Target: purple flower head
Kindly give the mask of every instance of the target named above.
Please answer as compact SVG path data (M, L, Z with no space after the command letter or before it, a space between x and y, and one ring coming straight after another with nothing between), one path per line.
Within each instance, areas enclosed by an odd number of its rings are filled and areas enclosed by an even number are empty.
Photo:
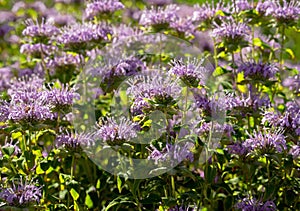
M280 116L277 112L273 111L264 111L262 120L262 124L265 124L267 122L272 126L278 126L278 124L280 120L281 117Z
M231 137L231 133L232 135L234 132L233 128L231 125L227 124L220 124L216 122L212 123L213 122L202 122L199 127L195 128L195 131L199 136L204 135L208 135L211 130L214 134L224 134L228 137Z
M223 40L229 43L237 43L247 38L250 32L250 27L245 23L241 22L237 22L232 18L227 18L229 19L224 19L220 25L219 25L215 23L214 24L215 27L212 32L212 36L213 36L221 40Z
M47 45L40 43L36 43L38 44L23 44L20 48L20 52L25 54L34 56L35 57L41 57L41 55L47 55L47 56L54 53L54 52L58 50L59 49L55 46Z
M138 75L128 81L129 87L126 92L134 97L139 97L152 100L159 104L167 104L173 102L176 98L177 100L181 91L181 87L180 87L177 79L173 79L170 75L163 75L155 71L149 71L148 75L142 76Z
M67 53L64 52L60 55L55 55L53 59L50 59L50 57L48 57L44 60L46 60L46 66L52 70L52 75L54 72L54 70L59 71L59 70L64 71L68 69L68 68L75 69L84 63L84 58L83 56L79 54L75 54Z
M246 112L250 112L257 111L262 108L269 108L271 104L270 100L268 95L263 95L255 93L251 91L249 91L248 95L244 94L240 97L235 97L235 104L234 108L237 109L241 110L243 113Z
M23 123L25 124L35 122L39 122L54 118L54 114L52 113L49 105L46 101L45 93L43 90L43 84L44 80L36 76L30 77L25 77L16 80L11 83L13 84L9 90L8 88L8 93L11 98L9 108L9 112L8 119L14 122Z
M108 35L113 33L112 32L111 27L106 24L107 23L102 23L94 24L90 22L85 22L81 24L79 23L78 23L67 26L64 27L60 29L60 33L57 37L53 38L59 44L63 45L68 48L75 49L86 49L84 48L89 46L87 45L92 42L98 42L103 40L106 41L108 40Z
M74 100L78 100L80 99L80 95L77 93L76 93L74 88L69 88L69 86L67 85L62 84L61 87L62 88L53 88L48 91L46 91L46 96L49 104L51 104L54 108L59 109L69 108L69 107L73 105Z
M254 198L251 198L247 197L249 198L244 198L244 199L236 204L236 208L243 211L273 211L277 210L275 203L273 201L269 201L263 202L262 200L258 200Z
M9 112L9 103L5 101L1 100L0 101L0 122L6 122L4 121L8 120Z
M271 13L273 17L274 17L281 23L287 23L296 21L299 19L300 11L300 3L299 1L291 0L292 1L283 0L281 4L280 1L275 1L275 6L272 11Z
M170 28L175 30L180 33L182 33L187 36L193 35L195 31L196 27L193 24L191 19L187 17L188 18L185 18L179 17L170 22L169 26Z
M298 145L293 145L289 152L289 155L290 153L293 157L293 159L296 159L294 160L299 159L300 159L300 146Z
M41 122L47 120L53 119L55 116L51 111L50 107L43 101L37 101L28 103L21 102L12 106L11 107L9 111L10 112L8 118L14 122L17 122L23 124L27 124L37 122Z
M220 111L221 113L225 111L230 110L238 105L238 103L232 94L227 94L224 96L219 96L215 95L211 97L207 96L207 94L205 93L199 93L198 91L194 91L194 96L196 107L200 108L203 112L206 115L211 116L212 114L217 115Z
M179 9L178 6L171 4L172 5L168 5L164 8L162 7L154 8L152 5L151 9L142 11L142 13L140 19L140 24L144 26L166 25L168 25L173 21L179 17L175 14L178 10Z
M278 67L274 64L270 64L261 62L257 62L253 61L254 62L245 62L238 66L238 72L244 72L244 76L247 77L254 79L263 80L268 79L274 77L277 72L279 71Z
M252 8L252 7L248 0L238 0L234 3L236 4L235 6L237 11L236 12L246 11L247 10L251 10ZM233 11L234 11L235 7L234 9L234 4L232 7Z
M85 10L86 18L89 19L93 18L95 16L102 15L100 14L107 13L111 13L118 10L124 9L125 7L120 1L116 0L93 0L92 2L88 3Z
M296 102L288 102L286 105L286 109L283 114L277 113L279 112L270 111L266 111L262 120L262 123L268 122L271 125L276 127L277 126L282 127L287 132L288 132L295 135L292 136L299 136L300 134L300 108L299 104L295 101Z
M174 144L174 145L167 143L165 147L160 151L155 147L151 145L151 153L148 157L149 160L154 160L155 164L157 164L160 162L170 162L171 165L175 165L182 162L183 160L187 159L193 162L194 158L193 154L190 150L194 147L194 144L190 142L185 142L184 144L182 143Z
M196 209L189 207L191 206L187 206L183 205L181 206L175 205L177 206L168 209L168 211L192 211L196 210Z
M286 79L283 82L283 86L286 86L290 88L288 89L295 91L295 93L300 93L300 74L298 74L294 76Z
M137 129L136 131L137 124L134 123L127 119L123 117L122 117L118 123L114 118L107 118L107 120L100 120L103 121L96 125L98 129L95 135L95 138L99 140L103 141L110 145L120 145L127 141L129 141L137 136Z
M93 133L80 133L74 132L76 133L66 131L60 134L56 137L56 146L59 147L64 147L68 149L74 150L78 150L82 147L89 147L94 145Z
M25 91L32 92L37 90L41 90L44 82L44 79L36 75L30 75L32 76L25 75L25 76L18 78L14 78L11 82L10 88L8 90L8 94L11 96L19 91Z
M273 132L265 130L266 131L260 132L261 131L257 132L255 130L252 136L251 134L249 138L245 140L247 141L243 142L243 147L244 147L250 151L259 150L263 152L275 151L279 153L281 153L285 150L287 149L285 137L279 132Z
M43 87L44 79L38 77L38 76L34 75L32 76L25 76L21 78L17 78L11 81L11 85L7 92L10 95L11 99L11 104L14 103L19 103L21 102L26 103L30 103L35 101L39 99L40 101L43 97L42 95L43 93L41 92Z
M257 3L256 7L256 11L257 10L259 14L264 15L270 15L274 9L275 5L275 3L273 1L269 0L265 0L261 1L261 0Z
M216 18L221 18L221 17L218 13L218 11L224 11L229 12L229 9L225 6L223 1L220 1L215 5L211 3L207 2L204 4L200 6L198 5L194 6L195 10L193 13L192 20L198 22L211 22Z
M130 108L130 111L133 116L141 115L148 110L150 110L151 107L149 103L141 97L136 97L133 102Z
M141 59L133 56L123 56L124 59L118 60L120 59L108 59L107 61L99 63L93 64L94 67L91 68L90 72L93 76L100 77L101 83L101 87L105 92L109 92L117 88L124 79L130 76L133 76L145 70L146 66L145 62Z
M41 187L38 187L36 183L31 180L32 181L25 180L25 182L24 182L21 177L21 180L17 182L18 181L13 181L13 183L11 187L7 187L5 188L1 187L0 190L0 198L5 201L10 205L12 206L25 207L30 205L31 204L39 203L39 202L42 197L42 192Z
M27 26L23 31L22 33L24 36L35 37L45 37L49 38L58 34L59 33L59 29L53 25L54 24L48 21L42 20L42 23L38 23L37 20L35 24L32 19L30 19L25 22Z
M133 27L124 24L120 24L122 25L116 27L116 26L112 28L113 33L114 37L113 42L116 43L121 40L123 40L127 38L129 38L131 39L135 37L139 37L145 32L142 32L139 28Z
M2 67L4 68L0 68L0 91L3 91L10 87L10 83L9 83L11 79L12 79L14 75L13 74L12 68L10 67Z
M300 107L298 103L296 102L288 102L286 106L286 110L283 115L283 116L279 121L279 125L282 127L288 127L293 129L298 137L300 134Z
M179 76L186 84L194 87L198 87L199 84L203 85L204 84L207 77L210 73L210 71L206 68L204 64L204 60L198 60L194 58L193 60L189 59L187 60L189 61L185 62L181 59L179 60L172 60L170 63L171 67L170 69L170 73Z
M235 143L227 146L226 148L230 154L233 154L241 156L245 156L250 152L248 148L244 147L242 143L238 142Z

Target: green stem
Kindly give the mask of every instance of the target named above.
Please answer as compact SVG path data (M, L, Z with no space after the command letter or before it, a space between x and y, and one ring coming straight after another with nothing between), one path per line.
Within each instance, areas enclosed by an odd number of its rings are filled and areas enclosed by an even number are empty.
M173 174L171 177L171 183L172 191L172 195L175 199L176 195L175 189L176 191L175 186L175 180Z
M216 42L215 38L213 38L214 53L214 58L215 66L217 69L218 65L217 50Z
M41 62L42 66L46 73L46 79L49 83L50 82L50 78L51 79L49 70L46 66L45 60L44 57L45 59L44 53L43 46L42 48L42 43L40 44L41 50Z
M71 179L73 179L75 167L75 155L72 155L71 169Z
M267 171L268 177L268 184L270 184L270 162L267 156L266 158Z
M282 35L281 43L280 58L280 69L282 70L284 62L283 53L284 49L285 33L285 26L283 23L282 28L281 37Z
M236 70L235 61L234 52L232 52L232 62L233 74L232 78L233 82L233 89L236 90L237 86L236 82L237 78Z
M255 29L253 25L251 32L252 34L252 52L251 50L252 55L252 59L254 59L255 55L255 48L254 45L255 47L254 42L254 37L255 39L254 31Z

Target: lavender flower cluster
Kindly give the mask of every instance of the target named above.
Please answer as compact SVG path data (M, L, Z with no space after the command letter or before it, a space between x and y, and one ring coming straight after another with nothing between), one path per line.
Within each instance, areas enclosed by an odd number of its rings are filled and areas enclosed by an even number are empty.
M173 166L178 163L180 163L184 160L187 159L191 161L193 161L194 157L192 152L191 151L192 147L193 149L194 144L190 143L186 143L183 145L182 143L174 144L167 143L165 147L160 151L152 145L150 150L152 151L148 158L150 160L154 160L155 164L157 164L160 162L169 162Z
M0 192L0 198L4 200L10 205L25 207L32 203L39 203L39 202L42 197L42 192L41 187L38 187L37 184L32 181L25 180L24 182L22 178L21 177L20 183L16 182L12 184L12 187L6 187L8 188L1 187Z
M70 107L75 99L78 99L79 95L73 90L63 86L62 89L56 89L56 88L48 90L43 86L44 80L36 76L32 77L26 77L13 81L10 89L7 90L10 97L10 101L2 101L0 110L4 112L1 113L1 121L11 121L22 125L26 125L32 123L39 123L43 122L47 120L54 120L58 114L54 111L60 108Z
M103 208L151 210L193 210L188 204L194 203L208 210L277 210L289 205L289 209L299 202L289 197L298 193L300 146L299 68L288 68L288 52L291 57L297 57L293 47L288 48L291 31L299 31L300 2L292 0L268 0L255 3L244 0L237 0L232 3L217 2L191 6L172 4L171 0L146 1L145 8L139 0L136 5L129 1L107 0L56 0L52 9L41 2L30 3L18 2L13 5L11 12L0 13L0 49L4 50L0 64L0 164L0 178L9 178L0 187L0 209L4 206L24 207L40 209L98 209ZM172 167L171 171L150 180L131 180L127 178L136 169L132 162L126 171L125 159L113 162L113 168L124 171L114 176L105 173L87 158L98 158L96 154L84 153L90 149L115 149L133 159L149 159L157 171ZM85 110L81 105L90 90L93 95L91 104L96 120L92 124L94 131L89 132L87 122L90 114L83 115L80 123L71 124L77 112L70 113L72 106ZM127 102L129 117L115 118L112 105L123 81L127 85L126 94L122 93L120 105ZM208 50L201 54L192 50L187 52L184 43L197 45L197 40L204 44L201 34L205 37L211 35L202 48ZM159 126L159 132L145 144L135 143L136 139ZM28 178L38 178L40 183L47 185L46 189L29 179L17 181L12 179L28 173ZM170 35L180 39L179 46L168 46L167 40ZM161 122L150 118L157 111L166 116ZM203 163L199 162L204 151L210 154L208 161ZM263 196L258 200L253 196L259 187ZM76 89L75 83L82 83L86 86L81 90ZM183 112L180 106L184 101L190 101ZM98 85L86 90L89 85L89 79ZM19 27L18 22L26 17L25 26ZM194 99L181 97L191 91ZM64 7L75 14L62 14ZM266 33L269 39L260 39L260 33ZM171 47L171 53L162 52L164 47ZM207 146L212 142L217 149L212 150ZM240 201L234 197L236 193L242 196ZM159 36L148 33L161 32ZM155 56L147 50L158 52ZM109 156L103 163L111 162ZM79 10L81 3L86 7ZM14 52L20 45L20 52ZM138 48L131 53L131 47ZM79 105L73 106L78 99ZM207 65L208 59L213 65ZM82 97L77 91L83 91ZM139 166L139 172L145 169ZM253 197L245 195L251 192ZM273 181L275 188L270 186ZM83 78L76 78L80 74ZM189 118L196 118L195 122Z

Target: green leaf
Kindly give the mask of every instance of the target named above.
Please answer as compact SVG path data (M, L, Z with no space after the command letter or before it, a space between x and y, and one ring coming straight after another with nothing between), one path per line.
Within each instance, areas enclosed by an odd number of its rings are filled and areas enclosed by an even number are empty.
M75 201L79 198L79 196L78 192L74 189L72 188L70 191L70 193L72 197Z
M20 137L22 137L22 133L20 132L15 132L17 133L12 133L11 137L12 135L12 139L16 139Z
M90 194L87 194L85 200L85 204L89 209L93 208L93 202L90 196L88 195Z
M122 189L121 185L122 187L122 181L120 177L118 175L117 180L117 187L119 191L120 194L122 190Z
M14 153L15 149L14 146L11 146L7 147L3 147L2 149L4 153L10 156Z
M291 50L293 49L287 48L286 51L290 56L292 60L295 59L295 56L293 51Z
M40 165L38 165L36 169L36 173L39 174L44 174L45 173L42 169Z
M262 42L260 38L257 37L253 39L253 42L254 46L261 47L263 43Z

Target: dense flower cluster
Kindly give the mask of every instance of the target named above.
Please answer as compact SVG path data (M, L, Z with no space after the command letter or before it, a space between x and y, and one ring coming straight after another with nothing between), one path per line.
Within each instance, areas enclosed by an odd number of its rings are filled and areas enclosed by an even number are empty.
M262 124L263 123L267 122L274 126L279 126L284 128L288 130L289 131L295 131L295 135L300 135L300 107L298 103L296 102L288 102L286 106L286 108L285 112L281 115L275 112L270 111L266 111L262 120Z
M102 23L94 24L90 22L85 22L81 24L79 23L64 27L60 29L60 33L56 38L55 36L55 41L59 43L57 44L62 44L66 47L82 47L83 44L86 44L90 42L95 41L99 42L99 41L103 40L107 41L109 36L107 35L112 34L112 30L110 26L108 24Z
M32 19L30 19L26 21L27 26L23 31L23 35L31 37L47 37L49 38L59 33L59 29L53 25L53 23L46 21L43 20L39 25L38 21L36 24Z
M14 206L19 206L23 207L27 206L32 203L39 203L40 200L42 196L42 192L41 187L38 187L37 184L32 181L27 181L29 180L23 181L21 177L21 179L19 182L15 181L12 185L12 187L6 187L8 188L1 187L0 192L0 198L6 201L9 205Z
M124 9L124 5L120 2L117 0L93 0L93 1L87 4L86 7L85 11L87 19L93 18L93 17L103 13L109 13L113 12L117 10Z
M63 85L62 84L60 89L56 88L53 88L48 91L46 91L47 99L49 104L54 106L56 108L62 108L72 106L74 102L74 100L79 100L80 98L80 96L77 92L76 94L74 87L73 89L68 87L68 86Z
M96 125L98 129L96 132L95 137L95 138L99 140L103 141L109 144L110 145L119 145L125 142L125 141L129 141L137 136L137 125L129 120L124 118L121 118L119 123L114 118L109 118L106 120L100 120L103 121Z
M244 199L236 204L236 208L243 211L274 211L278 209L273 201L268 201L264 202L255 198L244 198Z
M117 64L114 60L106 62L109 64L101 64L97 65L100 67L93 68L91 72L93 75L102 77L105 80L110 79L116 77L127 76L131 76L136 74L146 69L145 63L141 60L135 57L131 56L130 57L117 61Z
M300 93L300 74L299 74L297 75L296 75L292 77L290 77L286 79L283 81L283 85L289 87L289 89L295 91L295 93Z
M131 1L109 0L46 0L29 3L25 1L0 1L5 11L0 11L0 179L0 210L13 209L19 207L28 210L79 210L83 209L144 210L175 210L184 211L200 209L207 210L237 210L254 211L292 209L298 205L300 147L299 143L300 129L300 79L297 57L299 51L292 43L298 42L300 4L297 0L210 1L197 5L180 4L174 0L147 0ZM28 174L26 181L16 179ZM33 182L31 178L37 178L41 186Z
M245 11L248 10L252 9L252 5L250 4L248 0L238 0L234 3L236 4L232 6L234 11L237 12Z
M57 147L61 147L61 146L69 149L76 150L80 148L81 147L86 147L93 146L94 144L93 134L91 133L80 133L74 132L76 133L65 131L67 132L59 134L56 138L56 145Z
M156 165L160 162L166 162L166 161L171 163L171 165L176 165L180 163L184 160L187 159L191 161L194 159L193 154L191 151L192 147L193 149L194 144L188 142L183 144L182 143L174 144L167 143L165 147L160 151L156 148L153 146L151 146L151 153L148 158L150 160L154 160Z
M76 67L84 63L84 59L82 55L78 54L63 53L60 55L55 55L53 59L52 59L49 57L46 58L46 64L48 68L57 68L61 67L65 68L66 67L70 67L70 66L75 68Z
M274 1L275 3L274 7L271 13L279 22L284 23L285 23L298 20L300 15L300 5L299 1L291 0L292 1L283 0L281 4L279 1Z
M159 7L159 8L150 7L152 8L148 10L144 10L140 18L140 24L146 26L169 24L178 18L178 17L176 14L178 7L175 5L169 5L164 8Z
M266 131L262 132L258 132L254 131L253 135L249 136L251 137L244 142L243 143L243 147L244 147L250 151L257 150L265 151L274 150L280 153L287 149L285 137L281 133L275 132L268 132Z
M178 98L181 91L181 89L177 80L178 79L173 79L169 76L166 75L165 77L159 74L155 74L155 70L154 72L150 72L150 74L149 75L141 76L138 75L131 80L129 82L130 87L128 88L127 93L130 94L135 97L139 97L146 98L154 100L158 103L164 104L173 101L173 100Z
M192 20L196 22L212 21L214 18L218 18L222 17L218 14L218 11L229 11L228 7L227 9L226 7L222 1L217 3L216 4L216 5L208 3L203 4L200 6L198 5L194 6L195 11L193 13Z
M188 59L187 63L186 61L185 63L182 59L180 60L172 60L170 63L171 67L169 71L172 74L174 74L178 76L188 85L190 85L196 87L200 84L202 85L206 82L205 81L210 73L208 69L206 68L204 64L204 60L200 61L196 60L198 59L192 59L194 60Z
M290 150L289 153L290 154L293 156L293 159L299 159L300 157L300 146L298 145L293 145Z
M25 54L34 55L38 55L37 57L42 54L47 55L53 54L54 52L58 50L59 49L55 46L47 45L39 43L37 44L23 44L20 48L20 52Z
M243 40L247 37L248 37L250 31L250 27L245 23L241 22L237 22L231 18L229 20L225 20L219 25L220 24L215 24L215 27L212 32L212 36L216 37L222 40L229 41L227 42L235 41L239 41Z
M276 72L278 72L279 69L273 64L269 64L261 62L243 62L238 68L238 72L242 72L244 73L244 77L248 77L250 78L263 80L271 78L275 76Z
M234 132L232 125L227 124L223 124L223 125L217 122L202 122L199 127L196 128L195 131L200 136L204 134L208 134L211 132L215 134L213 135L220 134L220 136L222 136L224 135L228 137L231 137L231 133L232 135Z

